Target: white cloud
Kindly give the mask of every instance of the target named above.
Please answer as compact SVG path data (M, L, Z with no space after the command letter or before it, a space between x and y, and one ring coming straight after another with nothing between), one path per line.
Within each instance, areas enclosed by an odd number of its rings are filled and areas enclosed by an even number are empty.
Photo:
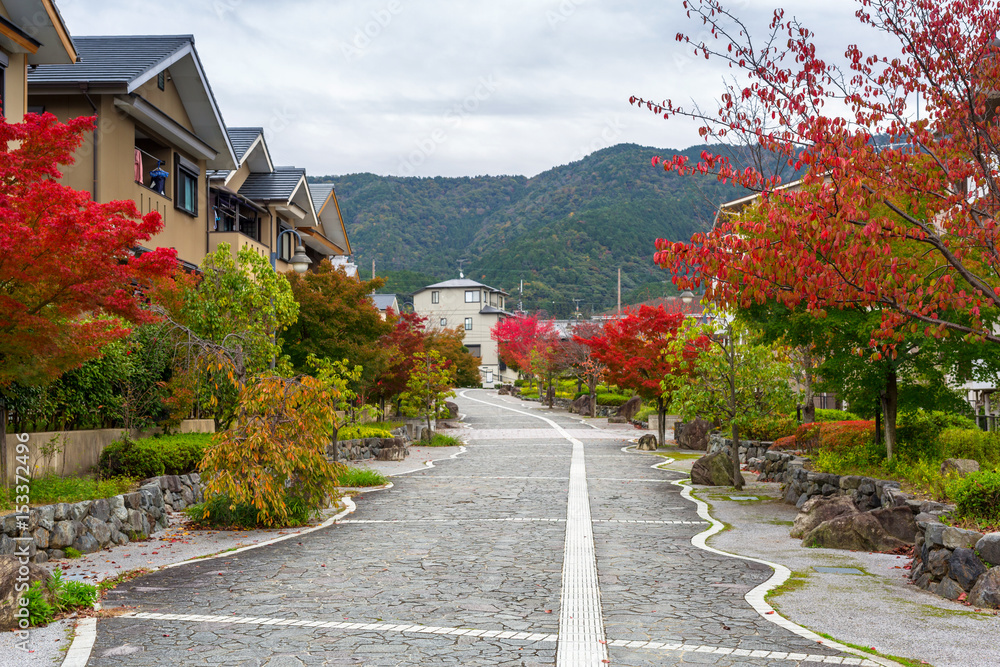
M314 175L370 171L381 174L462 175L517 173L532 174L581 157L583 152L625 141L680 149L699 142L695 124L678 120L667 122L627 104L630 94L684 101L692 97L710 105L726 70L693 56L673 38L678 31L698 31L702 27L684 18L681 3L638 0L504 0L486 3L451 0L176 0L169 3L139 3L132 0L59 0L59 6L73 35L192 33L227 124L268 126L268 141L277 163L304 166ZM855 27L853 4L798 1L789 6L821 33L821 45ZM770 19L770 3L744 0L733 5L759 29Z

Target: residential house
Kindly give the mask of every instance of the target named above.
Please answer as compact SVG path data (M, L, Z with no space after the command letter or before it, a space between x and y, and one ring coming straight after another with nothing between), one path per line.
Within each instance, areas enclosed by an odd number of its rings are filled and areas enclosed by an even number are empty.
M396 294L372 294L370 298L377 309L379 309L382 319L385 320L390 309L397 314L400 312L399 303Z
M428 319L427 327L434 329L458 328L465 332L464 344L472 355L480 359L480 369L483 385L490 388L497 383L512 382L516 377L499 359L497 343L491 339L490 331L497 322L510 315L505 309L506 292L469 279L461 278L430 285L416 292L413 297L414 312Z
M51 112L61 120L90 115L97 116L97 128L76 153L76 163L65 168L63 182L77 190L89 191L97 202L133 199L142 214L157 210L164 219L164 229L148 242L151 247L174 247L185 265L196 266L210 249L209 233L216 223L209 202L209 172L237 169L236 155L191 35L149 36L76 37L73 41L81 59L76 64L39 64L28 72L28 105L30 111Z
M70 65L78 60L77 50L53 0L0 0L0 112L10 123L20 122L28 110L28 92L27 75L29 68L47 64L57 64Z

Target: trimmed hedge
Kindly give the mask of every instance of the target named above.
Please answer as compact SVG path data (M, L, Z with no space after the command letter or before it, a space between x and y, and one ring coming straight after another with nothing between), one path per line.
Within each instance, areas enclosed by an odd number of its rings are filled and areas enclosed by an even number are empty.
M181 434L132 440L118 440L103 450L99 461L98 470L100 478L128 477L144 479L161 475L179 475L196 471L212 438L212 434Z
M630 400L632 396L621 394L608 392L610 393L598 393L597 398L597 404L607 406L620 406Z
M781 438L794 435L799 425L794 419L786 417L772 417L763 419L754 420L750 425L743 428L740 432L741 439L764 441L776 441Z
M393 438L391 432L383 428L377 426L366 424L352 424L339 428L337 436L338 440L349 440L371 438Z

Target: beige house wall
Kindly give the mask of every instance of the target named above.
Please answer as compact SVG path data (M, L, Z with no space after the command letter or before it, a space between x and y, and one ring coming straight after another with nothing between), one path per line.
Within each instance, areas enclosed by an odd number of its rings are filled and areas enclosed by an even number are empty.
M97 136L97 178L95 199L103 203L119 200L133 200L142 216L154 210L162 216L164 229L144 244L150 248L163 247L176 249L178 258L196 265L201 263L208 249L208 190L206 176L206 162L177 150L167 141L148 128L142 127L143 132L172 148L165 168L170 174L166 184L166 196L134 181L134 160L136 121L115 107L113 95L90 95L98 107ZM198 187L198 214L194 216L174 207L175 158L178 154L197 164L201 172ZM64 167L61 181L74 189L93 192L94 133L86 133L83 146L75 152L76 163ZM38 95L32 100L63 121L94 114L84 95ZM176 91L170 82L166 91L158 91L154 78L152 89L160 94L159 100L163 107L172 108L172 114L183 108ZM181 117L173 116L179 123L191 125L185 112Z

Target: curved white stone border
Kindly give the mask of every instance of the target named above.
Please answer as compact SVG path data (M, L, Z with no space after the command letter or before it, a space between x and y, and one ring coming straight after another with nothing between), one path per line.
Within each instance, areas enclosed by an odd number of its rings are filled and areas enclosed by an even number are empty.
M433 462L454 459L467 451L466 445L461 445L459 450L445 459L433 459L424 463L421 467L389 475L390 477L394 477L413 473L436 467ZM385 489L390 487L381 487ZM382 490L381 489L372 489L375 490Z
M671 482L682 489L681 496L696 504L698 516L711 524L708 528L690 539L693 545L703 550L720 555L758 563L772 568L773 573L770 578L747 593L744 598L762 618L800 636L830 648L861 657L866 661L887 667L900 667L899 663L854 649L823 637L804 627L796 624L781 615L765 601L765 597L767 593L784 583L789 577L791 573L787 567L761 559L726 552L707 545L707 539L725 529L724 524L712 517L707 503L693 496L691 487L687 485L689 478ZM650 455L652 453L639 451L628 445L621 451ZM675 460L668 459L651 466L656 469L665 464Z

